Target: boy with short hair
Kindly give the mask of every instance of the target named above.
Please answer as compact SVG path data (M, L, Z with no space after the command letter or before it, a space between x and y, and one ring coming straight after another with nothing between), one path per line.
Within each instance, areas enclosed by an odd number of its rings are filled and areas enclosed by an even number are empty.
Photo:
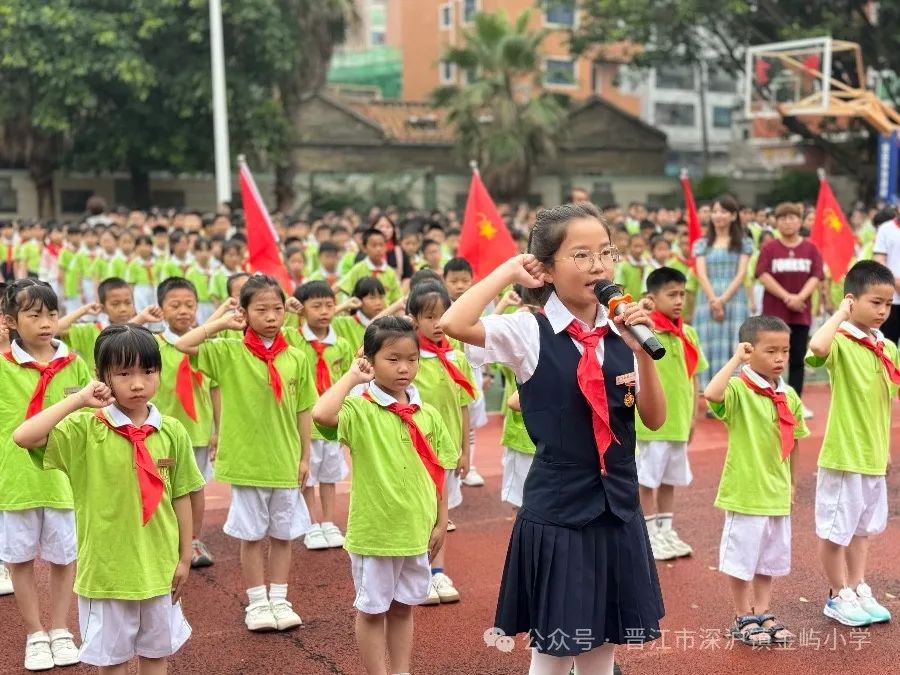
M333 289L340 279L340 275L338 269L338 258L341 252L339 246L331 241L325 241L320 244L318 252L318 268L308 276L308 281L325 281L329 287Z
M696 420L698 385L696 374L709 368L695 329L684 322L683 315L686 296L686 278L680 271L667 267L660 267L647 276L647 294L655 305L651 315L660 343L665 347L667 357L658 362L658 373L667 396L667 418L663 426L654 431L645 426L638 415L635 420L637 447L636 460L640 495L654 559L663 560L692 555L692 548L680 538L673 526L675 487L686 487L692 480L687 448Z
M70 311L83 304L82 295L82 274L78 264L78 254L82 241L82 231L79 225L70 225L66 231L66 240L58 258L60 287L62 291L62 304L66 311Z
M787 365L790 348L790 329L780 318L762 315L751 317L744 322L739 331L739 344L734 355L710 381L704 392L709 408L728 428L728 447L715 504L726 512L721 544L719 570L728 575L736 614L735 622L730 631L732 639L754 647L792 642L794 636L769 613L773 576L785 576L790 572L791 549L791 509L795 484L796 460L790 456L797 448L797 439L810 435L803 419L801 400L781 377ZM739 367L740 376L731 377Z
M429 269L441 276L443 271L442 254L441 244L435 240L429 239L425 239L422 244L422 255L423 261L420 269Z
M339 290L347 296L352 294L357 281L365 277L373 277L378 279L385 288L388 303L394 302L401 297L400 283L395 270L387 264L385 259L387 242L384 234L375 228L366 231L362 237L362 246L366 257L352 267L340 281Z
M625 292L631 295L635 300L641 297L645 263L643 259L646 243L644 238L639 234L629 236L628 250L624 259L615 266L615 282L621 286Z
M891 613L878 603L865 579L869 540L886 529L888 509L885 477L890 463L891 404L900 384L900 360L896 344L885 339L879 328L890 314L894 291L894 276L890 269L875 261L860 261L847 272L844 283L845 297L836 312L811 338L806 362L813 367L826 367L831 385L831 402L825 434L819 456L816 495L816 533L820 540L820 557L831 588L823 613L846 626L861 626L890 620Z

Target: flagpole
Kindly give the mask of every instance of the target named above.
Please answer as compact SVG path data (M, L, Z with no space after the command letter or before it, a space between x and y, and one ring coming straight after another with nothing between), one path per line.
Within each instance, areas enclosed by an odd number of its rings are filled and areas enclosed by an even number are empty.
M475 160L470 160L469 164L470 168L474 174L479 174L478 162Z
M209 0L210 35L213 121L216 194L217 206L232 199L230 167L230 156L225 78L224 47L222 21L221 0Z
M817 175L820 181L822 181L826 180L826 172L824 168L818 168L817 171Z
M687 167L682 167L680 171L680 179L684 180L685 179L689 178L689 172Z

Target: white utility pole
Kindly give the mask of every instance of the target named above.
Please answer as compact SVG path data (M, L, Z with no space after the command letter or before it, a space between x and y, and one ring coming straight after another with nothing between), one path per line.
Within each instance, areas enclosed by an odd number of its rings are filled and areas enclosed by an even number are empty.
M230 160L226 91L223 36L221 6L221 0L209 0L212 89L213 124L215 155L215 170L217 206L232 199Z

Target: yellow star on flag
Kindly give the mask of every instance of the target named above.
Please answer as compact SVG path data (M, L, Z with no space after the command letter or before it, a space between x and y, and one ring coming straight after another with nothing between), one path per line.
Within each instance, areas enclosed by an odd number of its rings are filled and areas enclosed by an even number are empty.
M825 220L829 227L836 231L840 231L843 227L842 223L840 219L835 212L831 209L827 209L825 213Z
M483 237L489 240L495 236L497 231L489 219L483 214L478 214L482 217L479 223L479 234Z

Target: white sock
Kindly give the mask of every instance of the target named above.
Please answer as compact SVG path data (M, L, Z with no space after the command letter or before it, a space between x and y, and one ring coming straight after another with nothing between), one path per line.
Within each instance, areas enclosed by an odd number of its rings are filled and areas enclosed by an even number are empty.
M321 525L322 528L331 527L335 525L331 522L322 522Z
M647 529L649 534L653 534L658 526L657 521L657 515L655 514L646 516L645 517L645 521Z
M672 529L673 513L658 513L657 516L657 520L660 531L665 532L671 531Z
M247 589L247 594L250 605L264 604L268 602L267 593L265 585L259 586Z
M269 599L273 603L280 601L286 601L287 599L288 584L280 584L270 583Z

